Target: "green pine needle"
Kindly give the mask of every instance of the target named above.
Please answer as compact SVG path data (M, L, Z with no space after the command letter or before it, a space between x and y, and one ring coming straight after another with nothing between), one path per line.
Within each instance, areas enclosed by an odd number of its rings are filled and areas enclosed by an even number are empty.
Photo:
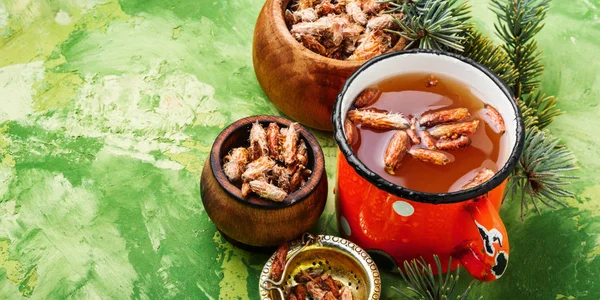
M417 46L418 48L444 50L454 50L462 52L463 48L462 42L468 29L473 26L466 22L470 19L470 10L471 6L466 2L458 3L458 0L414 0L410 1L398 0L387 0L382 2L389 3L392 8L390 12L403 12L403 20L395 19L401 29L398 31L388 30L397 34L409 41L406 48Z
M516 81L517 77L517 73L509 59L507 54L502 47L495 45L492 41L477 30L471 29L463 43L464 49L462 55L468 57L481 64L487 67L499 76L507 85L512 86Z
M571 198L575 195L563 187L570 185L567 179L574 179L578 177L565 174L565 172L576 170L574 155L566 147L559 145L559 140L551 136L545 131L540 130L534 126L527 126L525 134L525 140L523 153L519 160L516 168L510 179L509 186L506 195L510 194L512 198L519 197L521 200L521 217L523 220L525 212L529 210L529 204L532 204L538 213L541 213L538 202L555 209L558 205L567 207L566 203L561 200L563 198Z
M524 120L525 128L528 128L533 126L537 126L538 122L538 118L533 109L527 106L521 101L520 100L518 104L523 120Z
M546 127L558 116L563 115L561 114L565 113L556 107L557 98L553 96L548 96L539 89L535 89L528 94L522 96L522 102L526 107L531 108L534 114L537 118L535 125L541 129Z
M537 43L533 38L543 27L543 21L549 8L549 4L550 0L492 0L492 9L497 16L498 22L495 26L497 34L505 42L504 47L518 74L518 79L511 87L515 95L529 94L533 89L539 85L539 77L542 73L544 69L540 56L541 52L537 47Z
M422 258L419 260L415 259L404 262L404 272L400 267L399 270L402 278L407 285L408 293L406 293L399 288L391 287L402 299L411 300L433 300L450 299L453 295L456 284L459 278L459 268L454 272L448 271L445 275L442 274L442 267L438 256L434 255L437 271L437 275L434 275L432 267ZM456 300L466 300L468 297L476 280L473 280L466 290L461 294L456 296ZM450 258L448 264L448 270L450 270L452 263L452 258Z

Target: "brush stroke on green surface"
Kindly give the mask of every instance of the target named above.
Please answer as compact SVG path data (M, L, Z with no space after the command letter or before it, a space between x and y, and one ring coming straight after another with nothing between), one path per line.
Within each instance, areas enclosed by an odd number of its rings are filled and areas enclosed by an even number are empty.
M111 0L46 1L0 0L0 299L128 298L155 299L257 299L258 274L269 255L245 252L224 241L203 210L199 196L199 175L214 138L225 126L242 117L257 114L280 114L264 95L254 76L251 57L253 27L263 2L247 0L219 1ZM567 113L553 123L550 130L564 141L578 156L581 179L571 187L578 195L569 208L530 215L521 223L518 202L507 200L501 212L509 233L513 255L506 275L498 281L477 286L473 294L489 299L600 299L600 197L600 138L594 128L599 128L600 62L596 57L600 47L600 0L553 0L544 31L537 35L546 67L542 82L544 90L561 98L558 106ZM473 1L473 16L482 32L492 33L493 14L487 10L488 0ZM334 183L336 146L328 133L315 132L325 152L328 177ZM336 234L331 183L328 205L314 232ZM394 296L389 285L399 285L399 276L384 274L384 299ZM465 285L469 280L465 274L461 283Z

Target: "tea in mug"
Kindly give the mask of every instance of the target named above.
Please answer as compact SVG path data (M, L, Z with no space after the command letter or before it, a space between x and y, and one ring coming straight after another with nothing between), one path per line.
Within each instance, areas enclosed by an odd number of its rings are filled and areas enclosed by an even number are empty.
M504 162L500 161L505 141L501 138L505 131L505 125L501 115L495 108L476 96L468 85L453 78L437 74L411 73L386 79L366 89L359 94L348 112L344 130L348 141L357 157L371 170L390 182L412 190L433 193L452 192L472 188L490 179L502 166Z

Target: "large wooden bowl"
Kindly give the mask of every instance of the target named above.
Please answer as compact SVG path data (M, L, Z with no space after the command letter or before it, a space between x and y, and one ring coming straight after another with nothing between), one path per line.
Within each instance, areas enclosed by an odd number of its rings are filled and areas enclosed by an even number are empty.
M325 171L323 153L315 137L303 127L299 126L300 136L306 143L308 150L308 163L307 168L312 170L312 174L306 183L298 190L288 195L282 204L260 198L252 194L246 198L242 197L240 189L230 182L225 175L222 168L222 160L229 150L236 147L247 146L249 133L252 123L258 121L265 127L272 122L276 122L282 127L287 127L293 122L285 118L273 116L252 116L237 121L230 125L216 138L209 156L204 166L201 178L201 196L204 207L208 215L216 226L227 239L243 246L248 246L252 249L274 247L299 236L310 229L318 220L323 211L327 197L327 178Z
M253 62L257 78L266 95L275 106L287 116L305 125L318 129L332 131L331 113L336 98L344 82L365 61L346 61L331 59L312 52L294 39L286 26L284 19L284 12L290 0L267 0L258 18L255 29L253 44Z

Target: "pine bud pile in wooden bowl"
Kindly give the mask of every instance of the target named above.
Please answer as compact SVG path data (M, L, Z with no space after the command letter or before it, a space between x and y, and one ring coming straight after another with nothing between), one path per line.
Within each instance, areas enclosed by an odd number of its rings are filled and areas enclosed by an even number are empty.
M327 195L327 177L325 173L323 153L316 139L302 126L287 119L274 116L252 116L235 122L222 131L215 141L203 169L201 181L201 195L204 208L213 222L225 237L234 243L254 247L274 247L294 238L307 231L317 222L325 206Z
M352 1L322 0L266 0L255 27L253 43L253 63L258 81L270 101L287 116L307 126L323 130L332 130L330 118L335 100L347 78L367 60L381 54L405 49L407 40L387 31L397 29L394 15L384 13L391 8L387 4L376 0Z

